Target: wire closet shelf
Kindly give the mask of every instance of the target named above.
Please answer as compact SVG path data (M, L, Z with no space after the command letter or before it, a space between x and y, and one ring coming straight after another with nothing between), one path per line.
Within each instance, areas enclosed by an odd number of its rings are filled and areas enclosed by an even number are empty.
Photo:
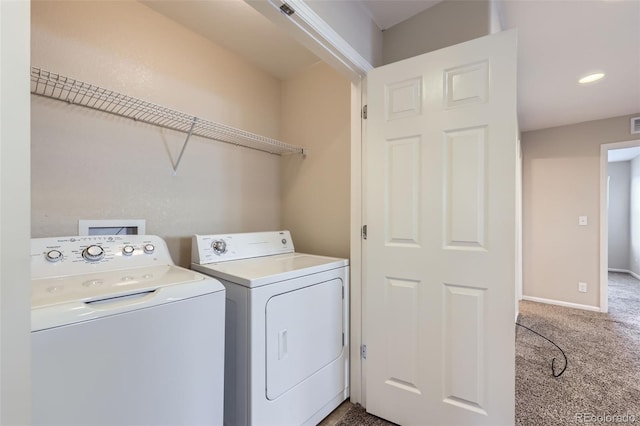
M31 67L31 93L42 96L89 108L161 127L186 133L187 137L180 156L181 157L190 136L194 135L218 141L279 155L288 154L305 154L305 149L273 139L177 111L65 76L36 67Z

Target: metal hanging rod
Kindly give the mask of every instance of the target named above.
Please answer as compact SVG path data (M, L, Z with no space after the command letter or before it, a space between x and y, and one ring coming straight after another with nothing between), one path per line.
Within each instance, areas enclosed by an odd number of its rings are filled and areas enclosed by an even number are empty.
M135 98L91 84L35 67L31 67L31 93L37 95L48 97L146 123L182 132L187 134L180 156L174 167L174 172L178 167L190 136L194 135L218 141L279 155L288 154L306 154L305 149L270 138L200 118Z

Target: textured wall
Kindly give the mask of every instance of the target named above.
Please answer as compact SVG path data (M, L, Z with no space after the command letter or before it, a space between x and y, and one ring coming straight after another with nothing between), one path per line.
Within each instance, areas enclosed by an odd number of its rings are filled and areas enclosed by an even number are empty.
M280 157L197 138L190 141L175 177L172 168L185 139L184 135L53 100L32 96L32 237L76 234L78 219L146 219L147 232L166 238L174 260L185 267L190 263L190 238L193 233L244 232L276 229L280 228ZM32 2L31 64L207 119L271 137L280 137L280 81L260 71L234 54L191 32L141 4L133 1L45 2Z
M285 141L309 148L309 155L305 158L294 156L283 158L282 173L282 226L291 231L297 250L316 254L349 258L350 194L350 102L351 90L349 81L325 64L319 63L297 77L283 83L282 114L282 134Z
M523 295L592 306L599 306L599 244L600 144L625 141L634 139L630 133L629 125L630 115L522 133L523 168ZM579 281L588 283L588 292L580 294L577 290ZM588 226L578 226L578 216L588 216Z

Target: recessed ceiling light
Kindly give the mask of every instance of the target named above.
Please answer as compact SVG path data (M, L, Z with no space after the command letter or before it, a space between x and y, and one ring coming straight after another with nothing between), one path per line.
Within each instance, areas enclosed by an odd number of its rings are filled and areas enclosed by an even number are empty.
M578 80L580 84L585 84L594 82L600 80L606 75L602 72L596 72L598 73L593 73L585 76L581 78Z

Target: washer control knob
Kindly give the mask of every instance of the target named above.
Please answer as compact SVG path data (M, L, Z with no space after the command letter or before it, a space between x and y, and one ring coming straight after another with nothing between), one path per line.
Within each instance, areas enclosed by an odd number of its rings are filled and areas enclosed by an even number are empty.
M45 256L47 261L54 263L60 261L63 257L63 255L61 251L57 250L49 250L51 251L47 252Z
M227 251L227 245L225 241L223 240L215 240L211 245L211 246L213 250L216 255L220 255L226 253Z
M82 255L84 259L91 262L95 262L99 261L103 259L105 254L104 250L101 246L95 245L91 245L83 250Z
M149 244L145 244L143 248L145 254L150 254L154 253L155 250L155 246L153 244L147 243Z
M131 256L134 252L134 247L130 245L125 245L122 250L122 254L126 256Z

